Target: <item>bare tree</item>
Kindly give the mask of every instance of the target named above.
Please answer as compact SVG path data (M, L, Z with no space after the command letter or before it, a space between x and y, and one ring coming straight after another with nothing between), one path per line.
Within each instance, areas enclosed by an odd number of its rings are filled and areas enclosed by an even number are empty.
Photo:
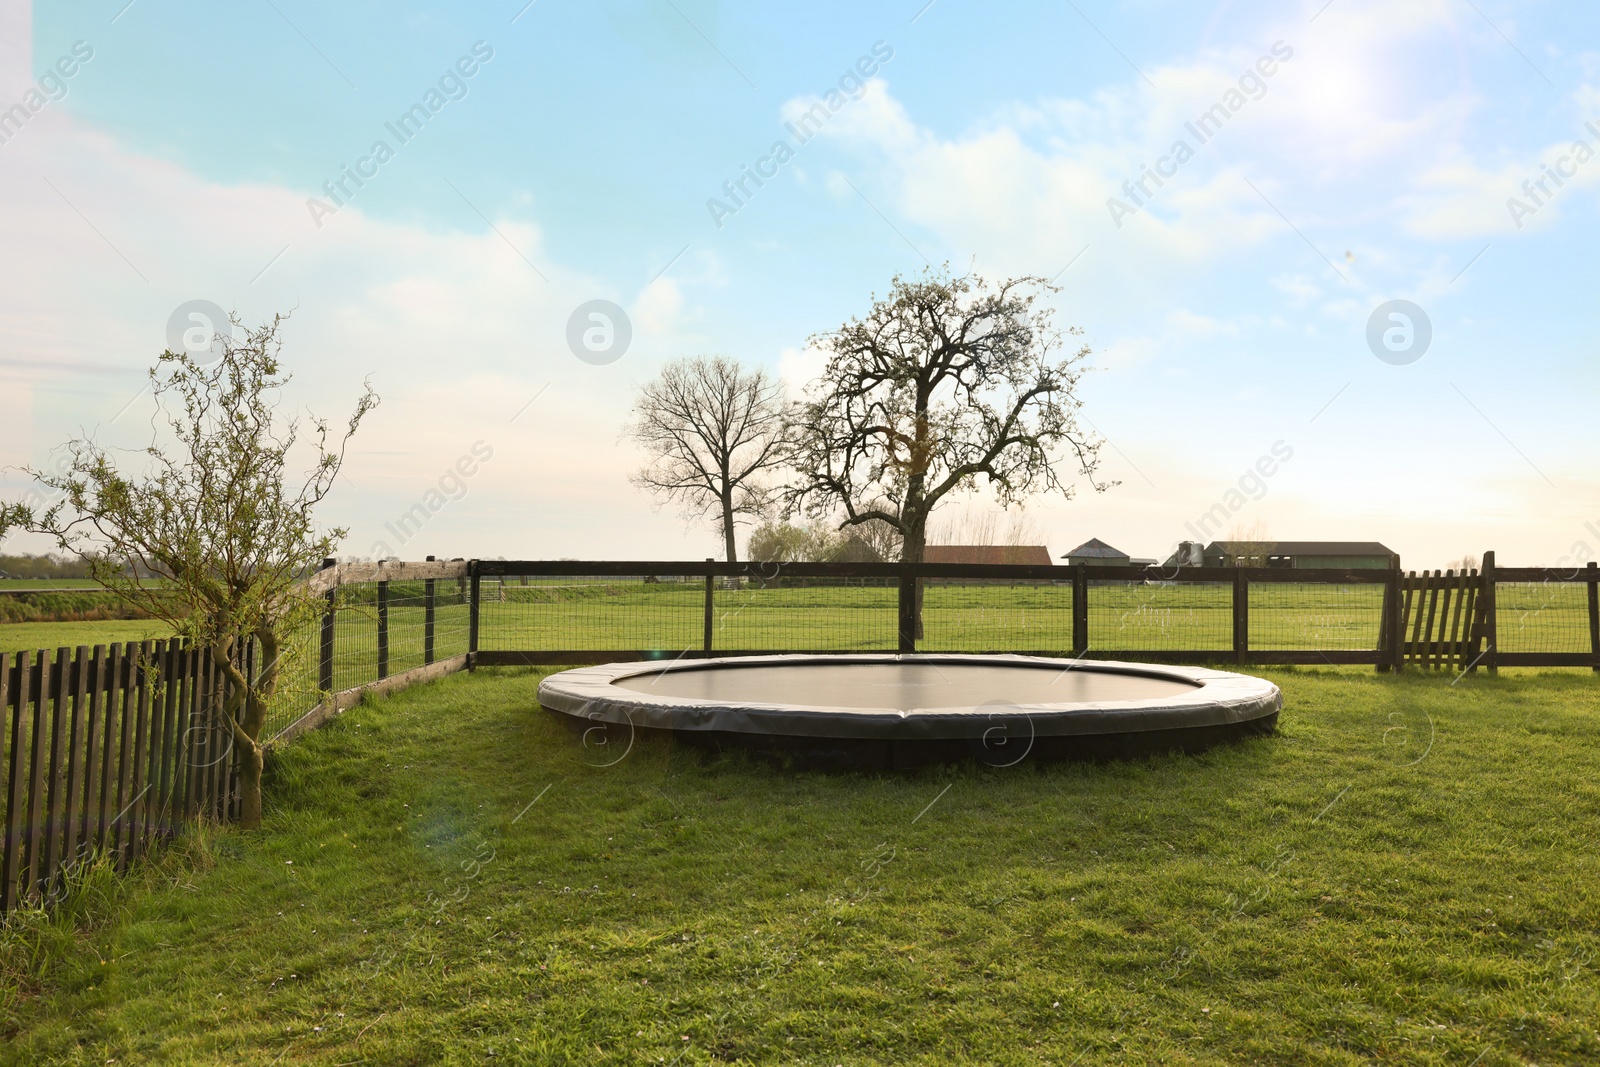
M896 528L879 519L870 519L854 525L852 532L871 552L880 561L889 562L901 559L903 537Z
M1272 537L1267 523L1261 519L1247 526L1242 523L1234 524L1224 545L1228 561L1227 565L1238 567L1263 568L1268 566L1271 557L1277 553L1277 543Z
M65 496L41 514L11 513L11 522L55 537L59 547L87 563L93 579L209 652L229 682L220 712L240 775L242 826L260 826L267 712L294 657L290 635L320 609L303 579L319 560L332 555L346 531L318 528L312 514L331 488L342 464L345 445L378 399L368 388L340 434L322 420L312 420L305 474L291 473L301 424L276 412L274 399L289 377L279 367L281 316L237 339L224 335L221 359L203 367L185 353L163 352L149 376L166 424L143 452L148 469L134 475L119 470L111 454L91 440L70 441L63 473L28 470L35 480ZM242 669L244 645L252 638L259 643L261 667L252 681Z
M948 516L933 526L929 536L929 543L949 545L990 545L1011 546L1043 544L1043 537L1025 509L1009 510L1002 512L991 509L976 509L969 505L957 516ZM1005 527L1001 525L1002 517L1006 519Z
M789 510L821 517L843 510L842 528L878 520L902 538L901 559L921 562L930 514L949 493L988 485L1005 508L1041 491L1057 491L1070 499L1075 489L1059 476L1055 451L1063 446L1073 455L1077 470L1099 492L1111 486L1095 480L1100 443L1078 427L1075 389L1090 351L1085 345L1063 359L1054 358L1063 341L1049 310L1034 307L1039 295L1059 291L1040 278L1022 277L992 285L975 275L954 278L930 272L917 282L895 277L890 293L865 315L811 341L828 355L826 369L794 416L796 481L784 493Z
M624 433L641 444L653 458L630 479L637 486L681 507L687 517L714 517L719 521L728 562L736 561L735 524L739 516L760 515L767 498L761 475L784 462L784 400L781 384L760 368L749 369L726 357L693 357L669 362L658 377L641 388Z

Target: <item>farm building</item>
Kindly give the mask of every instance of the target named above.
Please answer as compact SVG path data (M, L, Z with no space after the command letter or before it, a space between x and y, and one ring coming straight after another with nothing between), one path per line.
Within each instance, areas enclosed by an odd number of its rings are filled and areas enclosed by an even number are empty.
M1265 544L1215 541L1204 549L1204 565L1209 566L1233 566L1239 557L1266 556L1266 566L1290 569L1324 568L1337 569L1385 569L1399 566L1399 555L1379 542L1309 541L1282 541Z
M1147 561L1135 560L1127 554L1109 545L1097 538L1092 538L1061 557L1069 564L1083 564L1093 566L1128 566L1134 563Z

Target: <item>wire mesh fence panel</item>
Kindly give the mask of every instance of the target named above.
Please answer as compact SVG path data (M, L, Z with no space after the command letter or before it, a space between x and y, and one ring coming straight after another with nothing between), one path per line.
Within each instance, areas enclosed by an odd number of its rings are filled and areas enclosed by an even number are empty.
M588 578L563 576L528 578L526 586L514 577L491 583L487 596L480 585L479 649L487 650L642 650L675 651L702 647L704 630L704 577L667 576Z
M1249 647L1253 650L1297 650L1360 651L1378 649L1384 601L1384 585L1380 584L1263 583L1249 585Z
M264 735L269 738L298 719L317 704L319 699L318 686L320 624L313 619L284 634L279 651L279 672L274 696L269 705ZM261 665L257 657L256 673L260 673ZM258 648L254 655L261 656Z
M1089 648L1098 651L1183 650L1230 650L1233 646L1232 584L1223 582L1112 582L1090 581L1088 590Z
M1591 649L1588 615L1587 583L1546 581L1534 583L1497 583L1498 650L1509 653L1537 652L1550 653L1589 653Z
M898 581L888 579L797 579L780 577L769 581L754 578L719 580L713 589L712 649L791 651L894 650L897 646Z
M384 582L364 582L341 585L335 593L332 632L331 677L323 679L323 639L325 614L308 620L289 634L280 653L282 668L275 697L269 711L266 733L269 737L290 725L321 702L323 691L337 692L365 685L407 670L467 653L470 623L470 591L467 579L434 579L432 621L430 635L427 584L424 580Z
M922 584L923 636L917 647L931 651L985 651L1024 650L1069 652L1073 647L1073 591L1070 582L1030 581L986 581L927 579Z

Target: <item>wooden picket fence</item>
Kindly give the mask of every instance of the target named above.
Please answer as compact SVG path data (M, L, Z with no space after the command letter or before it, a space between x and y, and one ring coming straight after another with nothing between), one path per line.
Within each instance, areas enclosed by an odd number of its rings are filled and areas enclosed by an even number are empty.
M1401 579L1402 619L1400 650L1406 664L1424 669L1465 669L1476 662L1485 650L1488 632L1488 599L1483 597L1484 581L1478 570L1411 572Z
M157 840L174 834L187 822L202 816L224 821L238 816L231 733L219 727L218 708L225 681L208 654L175 640L9 654L0 657L0 764L4 777L0 806L4 830L0 867L0 914L20 905L48 903L62 886L65 874L75 865L97 857L109 857L120 870Z

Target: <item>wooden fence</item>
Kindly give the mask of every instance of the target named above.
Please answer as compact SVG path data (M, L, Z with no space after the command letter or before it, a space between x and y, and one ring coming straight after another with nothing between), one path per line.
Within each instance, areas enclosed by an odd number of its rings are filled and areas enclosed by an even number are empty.
M122 869L155 841L202 814L222 821L238 814L230 733L220 728L215 714L224 680L208 656L177 641L152 641L0 656L0 762L5 775L0 815L4 815L3 851L0 855L0 912L22 904L48 902L60 888L65 870L86 859L105 855Z
M1386 671L1406 668L1471 670L1512 666L1600 667L1600 571L1593 562L1582 568L1501 568L1488 551L1481 571L1405 573L1398 569L1183 568L977 564L784 564L693 562L470 561L469 666L578 664L636 658L729 656L791 652L856 651L860 648L718 647L714 641L718 598L724 589L759 585L870 582L896 586L896 641L884 651L917 652L920 602L930 582L1028 583L1059 588L1072 613L1070 641L1051 648L998 647L981 651L1176 662L1287 664L1369 664ZM511 578L704 581L703 641L691 648L595 648L567 643L538 648L480 649L483 580L502 583ZM1209 585L1227 589L1232 630L1218 647L1131 647L1091 628L1091 607L1113 587ZM1262 648L1261 624L1251 618L1251 592L1293 586L1382 587L1382 607L1365 647ZM1506 651L1499 646L1499 591L1506 585L1562 591L1572 585L1588 587L1585 632L1570 634L1567 648ZM491 601L506 597L503 583Z
M859 650L843 648L719 647L715 641L718 597L744 594L751 586L892 586L894 620L885 651L917 652L920 603L931 582L957 580L979 586L1011 583L1035 587L1071 613L1070 648L996 648L992 651L1172 662L1371 664L1382 670L1535 666L1600 667L1600 569L1499 568L1488 552L1481 571L1404 573L1399 570L1320 570L920 564L731 564L714 562L430 561L329 565L310 579L312 591L327 597L318 637L316 706L293 712L273 738L281 744L337 715L370 691L386 692L472 666L581 663L631 659ZM123 868L156 841L198 817L231 820L238 807L231 734L218 721L225 680L206 655L178 642L159 641L0 655L0 820L0 911L51 898L74 863L104 855ZM599 648L545 641L545 647L480 649L483 602L506 606L504 580L518 577L548 580L622 580L679 580L676 588L703 601L703 638L687 649ZM1252 592L1321 586L1381 588L1381 614L1368 647L1253 647L1263 624L1251 617ZM1124 647L1091 628L1092 606L1120 588L1178 588L1206 584L1227 603L1216 647ZM1586 634L1564 634L1566 649L1505 650L1500 647L1500 597L1508 587L1535 592L1524 618L1561 597L1573 616L1573 586L1586 587ZM357 614L377 626L368 680L332 691L341 640L339 587L375 585L374 610ZM420 666L390 674L389 581L422 582ZM436 582L441 579L468 584L465 653L436 657ZM811 608L820 634L830 625L827 606ZM500 587L485 598L485 579Z
M668 652L678 658L770 654L777 651L819 653L862 649L717 647L714 638L717 598L724 581L766 585L875 581L895 585L896 616L888 652L918 652L920 607L926 587L938 582L970 585L1017 583L1057 588L1072 614L1070 640L1054 647L971 648L965 651L1107 658L1135 658L1153 662L1216 662L1282 664L1368 664L1388 668L1401 665L1398 647L1380 644L1376 624L1368 647L1261 648L1252 646L1251 589L1309 585L1383 587L1384 615L1399 627L1401 575L1397 569L1312 569L979 564L821 563L765 564L537 561L478 560L471 563L469 658L471 666L531 664L576 664L634 658L661 658L662 648L627 650L566 647L480 650L481 583L487 578L503 580L508 577L567 578L704 579L704 632L699 647ZM1111 587L1205 586L1226 590L1228 618L1220 645L1209 647L1120 647L1115 638L1093 631L1091 606Z

